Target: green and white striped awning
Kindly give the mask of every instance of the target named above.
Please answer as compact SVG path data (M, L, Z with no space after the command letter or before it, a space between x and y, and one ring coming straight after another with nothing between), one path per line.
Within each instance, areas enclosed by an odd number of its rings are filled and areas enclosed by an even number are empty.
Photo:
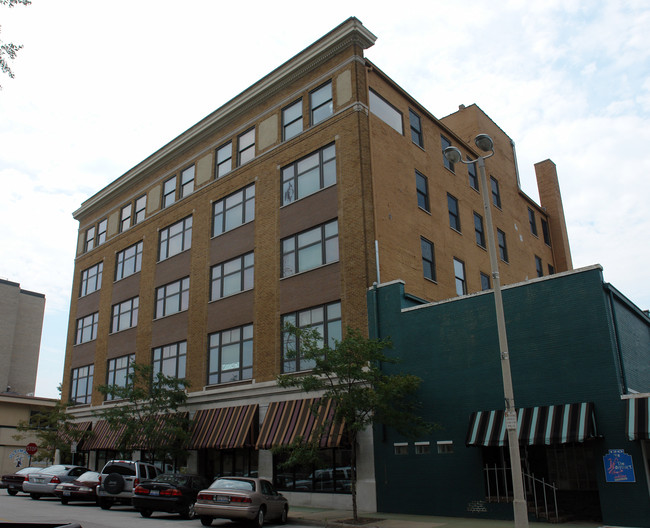
M631 398L627 400L626 411L626 433L629 440L650 439L650 407L649 402L650 398L644 396Z

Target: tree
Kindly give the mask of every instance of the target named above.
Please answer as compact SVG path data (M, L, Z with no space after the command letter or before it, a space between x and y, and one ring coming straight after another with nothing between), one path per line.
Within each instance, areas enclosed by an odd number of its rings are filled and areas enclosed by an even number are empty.
M99 392L118 402L111 406L106 406L100 411L94 411L95 415L107 421L112 430L119 432L118 450L124 453L139 448L151 451L157 460L164 460L168 457L175 459L186 452L189 439L191 434L188 413L181 411L187 400L186 389L189 385L188 380L165 375L159 371L154 377L152 365L133 363L126 377L125 386L113 385L103 385L98 387Z
M15 60L17 53L24 46L11 43L6 43L0 40L0 69L3 73L7 73L11 79L15 77L8 63L7 60ZM32 0L0 0L0 5L6 5L10 8L17 4L30 5Z
M347 328L345 337L330 347L322 342L322 338L318 331L301 329L288 324L285 328L285 352L290 357L299 354L302 361L310 359L314 366L311 371L299 374L286 374L278 376L278 384L283 387L298 387L307 392L318 392L335 402L335 420L344 422L346 431L351 444L352 472L351 487L354 522L359 523L356 492L357 474L356 470L358 434L372 424L377 423L392 427L407 437L414 437L428 432L432 427L417 414L419 404L414 398L421 382L419 377L409 374L386 374L381 367L383 363L398 363L397 359L387 356L383 351L391 346L390 340L366 339L357 329ZM318 447L316 442L308 443L299 441L290 447L290 463L315 459Z

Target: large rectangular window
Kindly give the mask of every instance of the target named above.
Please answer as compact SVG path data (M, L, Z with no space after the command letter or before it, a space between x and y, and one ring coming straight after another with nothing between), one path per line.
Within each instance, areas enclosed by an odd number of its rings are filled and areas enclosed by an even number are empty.
M98 290L101 288L103 269L103 261L81 272L81 277L80 292L79 296L82 297Z
M98 319L98 312L94 313L81 318L77 319L77 326L75 344L77 345L97 339Z
M165 228L160 231L159 250L159 261L164 260L191 248L192 230L192 216L188 216L182 220Z
M208 384L216 384L251 379L253 370L253 325L251 324L214 333L209 336L209 347Z
M428 187L428 181L426 177L415 170L416 185L416 189L418 206L425 211L430 212L429 194Z
M181 378L185 378L186 372L186 363L187 341L167 345L153 349L153 377L155 378L159 372L168 377Z
M288 314L282 316L283 336L283 373L308 370L314 367L314 360L302 358L300 351L300 341L294 334L284 331L285 325L290 324L300 329L316 330L321 336L321 344L327 343L329 347L333 347L336 341L340 341L342 336L341 315L341 302L336 302Z
M181 172L180 198L184 198L194 191L195 169L195 165L192 165Z
M468 172L469 183L470 187L479 192L479 183L477 174L476 163L467 164Z
M113 305L112 310L112 315L111 332L113 333L137 326L139 307L139 297L135 297Z
M456 292L459 296L467 294L467 288L465 276L465 267L464 262L456 258L453 259L455 280Z
M173 177L164 182L163 187L162 208L170 207L169 206L176 202L176 176Z
M127 230L131 227L132 217L133 204L129 203L121 209L120 218L120 232L123 232Z
M107 231L107 219L104 219L98 223L97 232L97 245L99 245L105 242L106 241Z
M286 141L298 135L303 129L302 99L299 99L282 110L282 132L283 140Z
M135 354L131 354L108 360L107 369L107 386L126 387L128 382L128 375L132 370L132 366L135 361ZM114 399L113 395L107 394L105 399L110 400Z
M450 227L456 231L461 232L461 228L459 210L458 200L454 196L447 194L448 207Z
M474 217L475 233L476 241L477 245L483 248L486 248L485 241L485 235L483 223L483 218L478 214L474 211Z
M92 226L86 230L85 234L84 247L84 252L87 252L91 250L95 247L95 239L96 227Z
M335 145L331 144L291 164L282 169L282 205L288 204L336 183L336 168Z
M213 236L217 236L225 232L240 226L253 220L255 213L255 185L252 184L218 201L213 203Z
M146 207L147 197L148 196L144 195L135 200L135 213L133 221L134 225L141 222L145 219L146 211Z
M70 400L76 404L87 404L91 403L93 381L94 365L89 365L83 367L72 369L71 376L71 383Z
M222 177L227 174L232 170L232 142L229 142L216 149L216 168L215 170L217 179Z
M236 258L216 265L211 268L211 301L215 300L253 288L254 282L254 253L251 252Z
M424 277L433 281L436 281L435 259L434 250L434 244L425 238L421 237L421 249L422 259L423 273Z
M531 233L535 236L537 236L537 228L534 211L530 208L528 208L528 214L529 222Z
M339 260L338 236L338 226L337 219L309 230L284 239L281 243L282 251L282 276L285 277L309 270Z
M142 263L143 242L141 241L117 253L116 260L116 269L115 280L117 281L140 271Z
M541 221L543 237L545 244L549 245L550 247L551 243L551 240L549 226L547 221L543 218L542 217Z
M411 136L412 140L417 146L423 147L423 136L421 122L420 118L413 110L409 109L409 113Z
M497 239L499 250L499 256L504 262L508 262L508 254L506 240L506 236L504 232L497 228Z
M188 309L189 303L189 288L190 280L188 276L182 279L160 287L156 289L156 301L155 318L159 318L174 314Z
M444 151L447 147L451 146L451 142L445 137L441 135L441 146L443 154L443 160L444 166L448 169L453 172L455 172L455 164L447 159L444 155Z
M255 156L255 128L252 128L238 136L237 146L238 150L238 165L242 165L253 159Z
M491 176L490 179L492 198L493 203L496 207L501 208L501 200L499 187L499 183L495 178Z
M400 134L403 134L403 127L402 114L394 107L384 99L372 90L369 90L369 103L370 111L395 130Z
M538 277L542 277L543 275L543 266L541 257L535 256L535 258L536 272Z
M332 82L330 81L319 87L310 93L310 115L311 125L315 125L333 114Z

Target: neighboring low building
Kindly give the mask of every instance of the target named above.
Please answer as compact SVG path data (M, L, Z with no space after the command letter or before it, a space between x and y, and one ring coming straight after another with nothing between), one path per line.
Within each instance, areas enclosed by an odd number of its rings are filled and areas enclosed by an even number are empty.
M519 435L529 503L533 503L533 488L541 504L545 487L552 518L555 510L554 493L557 497L560 518L601 520L609 525L650 527L650 434L648 411L650 392L650 318L609 284L603 282L600 265L504 287L503 294L515 403L519 413ZM429 305L405 293L405 284L399 280L368 290L371 336L391 337L394 355L402 362L385 370L415 373L423 379L419 395L424 417L437 425L429 436L410 440L382 428L376 428L374 445L377 480L377 502L379 511L450 516L470 516L507 519L513 516L512 503L504 500L512 495L503 417L504 397L493 293L483 292Z

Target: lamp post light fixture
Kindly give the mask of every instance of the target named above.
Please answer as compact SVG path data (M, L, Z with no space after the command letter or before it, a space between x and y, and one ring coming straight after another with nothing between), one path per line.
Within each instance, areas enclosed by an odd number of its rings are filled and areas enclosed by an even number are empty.
M514 498L513 504L514 512L515 528L525 528L529 527L527 505L524 495L520 453L517 430L517 415L515 407L504 312L503 306L494 232L485 168L485 160L495 154L493 140L486 134L478 134L475 139L476 146L488 155L479 156L476 160L463 160L461 153L458 148L451 146L444 149L444 156L449 162L469 164L478 163L480 181L487 227L488 249L493 280L493 286L503 383L505 402L505 420L508 439Z

